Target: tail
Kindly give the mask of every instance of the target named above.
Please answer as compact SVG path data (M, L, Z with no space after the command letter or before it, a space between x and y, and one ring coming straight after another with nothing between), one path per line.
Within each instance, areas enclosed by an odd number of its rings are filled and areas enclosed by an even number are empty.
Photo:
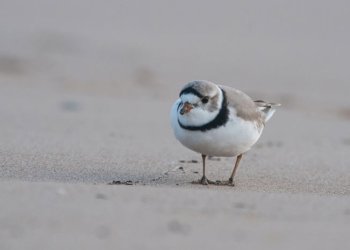
M259 100L255 100L257 101L254 101L256 105L263 115L265 122L266 122L272 117L276 110L275 107L281 106L281 104L275 103L266 103L265 101Z

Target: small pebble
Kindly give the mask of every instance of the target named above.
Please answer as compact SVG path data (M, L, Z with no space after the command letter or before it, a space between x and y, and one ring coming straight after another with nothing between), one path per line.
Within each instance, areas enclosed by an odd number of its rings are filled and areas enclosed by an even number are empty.
M105 195L101 193L97 193L95 197L97 198L95 199L103 199L103 200L107 199L106 195Z
M74 101L65 101L61 103L61 108L65 111L73 112L78 111L80 110L80 106L78 102Z
M133 182L131 180L125 181L123 181L115 180L107 184L112 185L133 185Z
M58 192L56 193L63 196L66 195L67 192L66 191L64 188L60 187L61 188L58 188L56 192Z
M181 163L198 163L198 161L196 160L189 160L187 161L183 160L178 161Z

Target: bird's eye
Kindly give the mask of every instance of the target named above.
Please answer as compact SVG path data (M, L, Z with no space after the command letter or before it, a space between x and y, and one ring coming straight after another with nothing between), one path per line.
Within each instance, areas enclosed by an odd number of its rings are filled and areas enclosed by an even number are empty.
M206 96L201 99L202 103L205 103L203 104L208 103L209 99L210 98Z

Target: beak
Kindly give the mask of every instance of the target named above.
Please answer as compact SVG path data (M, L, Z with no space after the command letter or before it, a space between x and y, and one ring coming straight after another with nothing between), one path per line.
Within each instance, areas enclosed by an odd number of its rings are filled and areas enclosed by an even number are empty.
M193 109L193 105L187 102L185 103L184 104L180 111L180 114L183 115L189 112L190 112L191 109Z

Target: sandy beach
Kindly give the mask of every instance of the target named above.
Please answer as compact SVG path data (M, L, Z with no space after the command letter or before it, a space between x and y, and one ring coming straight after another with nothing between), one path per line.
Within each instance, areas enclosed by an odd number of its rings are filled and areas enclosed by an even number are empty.
M248 249L347 249L350 245L350 157L350 99L350 73L348 66L350 37L348 33L350 18L346 11L348 3L310 1L306 3L266 1L243 1L215 3L208 1L186 1L167 3L160 1L106 2L74 0L66 3L33 0L29 1L5 1L0 13L0 249L202 249L225 248ZM237 174L235 187L192 185L191 181L198 179L201 173L201 159L199 155L185 148L174 138L170 125L170 108L183 84L193 79L205 79L237 88L247 93L253 98L282 103L281 107L267 125L259 142L244 156ZM210 179L220 180L228 178L233 165L233 158L213 158L208 161L207 174ZM108 185L113 181L121 184Z

